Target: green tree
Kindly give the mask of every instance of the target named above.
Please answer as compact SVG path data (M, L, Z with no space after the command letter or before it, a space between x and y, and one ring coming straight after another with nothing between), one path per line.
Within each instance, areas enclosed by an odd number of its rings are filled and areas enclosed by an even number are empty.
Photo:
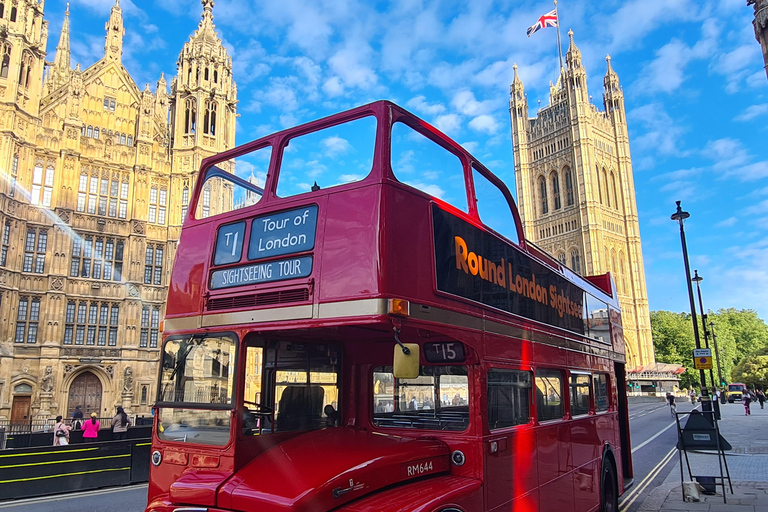
M742 357L751 354L768 347L768 325L760 318L754 310L737 310L733 308L721 309L714 315L717 326L722 326L727 324L733 334L736 345L737 353Z
M755 388L764 389L768 381L768 355L752 355L743 358L734 368L732 372L733 382L741 382L745 384L751 389Z
M678 313L666 311L652 311L650 314L651 318L652 334L656 359L659 362L678 364L687 369L681 376L680 388L686 388L699 385L699 372L693 369L692 362L692 352L695 346L692 323L690 315L683 313Z

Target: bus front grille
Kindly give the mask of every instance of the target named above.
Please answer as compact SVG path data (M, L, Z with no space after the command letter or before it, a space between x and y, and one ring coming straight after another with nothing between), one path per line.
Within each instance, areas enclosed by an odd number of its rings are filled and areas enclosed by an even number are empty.
M275 291L253 294L229 297L210 298L207 302L206 311L214 311L230 309L237 309L278 304L301 302L309 300L309 289L305 287L303 288Z

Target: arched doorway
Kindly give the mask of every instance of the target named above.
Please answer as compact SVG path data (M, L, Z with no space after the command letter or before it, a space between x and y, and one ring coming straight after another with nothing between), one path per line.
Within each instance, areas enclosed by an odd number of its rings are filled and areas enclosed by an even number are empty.
M31 428L31 396L33 389L31 385L24 383L15 386L13 390L13 400L11 414L11 431L25 431Z
M101 417L101 409L102 387L101 382L97 376L90 372L86 371L77 376L71 384L69 393L67 411L67 418L71 416L77 405L80 405L86 418L94 411Z

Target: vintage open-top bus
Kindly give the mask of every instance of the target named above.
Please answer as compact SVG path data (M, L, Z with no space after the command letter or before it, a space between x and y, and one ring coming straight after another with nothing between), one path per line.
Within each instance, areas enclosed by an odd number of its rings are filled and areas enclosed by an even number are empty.
M618 301L610 275L581 277L525 240L514 201L506 186L462 147L430 125L390 102L380 101L262 138L203 161L184 221L171 278L162 338L162 361L155 421L147 512L267 511L615 511L632 474L624 375L624 345Z

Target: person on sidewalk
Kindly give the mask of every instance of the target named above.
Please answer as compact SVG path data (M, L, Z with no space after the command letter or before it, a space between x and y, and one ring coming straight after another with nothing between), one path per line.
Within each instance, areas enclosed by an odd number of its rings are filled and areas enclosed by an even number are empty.
M750 406L751 401L752 401L750 393L747 391L748 392L744 392L742 400L745 408L745 415L751 415Z
M763 390L759 390L758 392L757 390L757 399L760 405L760 409L764 409L764 402L766 401L766 397L764 392Z
M65 446L69 444L69 439L71 426L65 424L61 415L56 417L56 423L53 430L54 432L53 442L53 446Z
M121 406L118 406L116 415L112 419L111 423L113 435L113 440L123 440L127 438L127 431L129 426L131 426L131 421Z
M93 412L91 416L90 420L86 421L83 426L83 440L86 442L96 442L100 428L100 423L97 419L97 413Z

